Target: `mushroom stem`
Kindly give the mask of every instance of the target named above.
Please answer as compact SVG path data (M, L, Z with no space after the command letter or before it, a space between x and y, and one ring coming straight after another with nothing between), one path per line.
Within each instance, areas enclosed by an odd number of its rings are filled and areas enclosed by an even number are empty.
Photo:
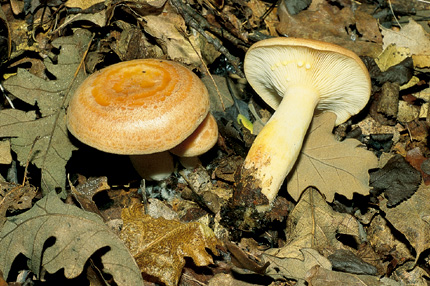
M293 86L288 88L279 106L271 118L258 135L252 145L241 169L241 180L249 180L246 176L242 176L243 173L251 175L253 182L253 189L257 188L261 188L261 193L267 197L269 204L273 202L285 178L292 168L300 152L305 135L312 120L314 110L319 101L319 94L313 89L301 86ZM249 181L245 183L249 186Z
M162 152L142 155L131 155L129 156L133 166L139 175L143 178L147 180L151 180L158 181L164 180L172 174L174 170L174 163L172 155L167 151Z

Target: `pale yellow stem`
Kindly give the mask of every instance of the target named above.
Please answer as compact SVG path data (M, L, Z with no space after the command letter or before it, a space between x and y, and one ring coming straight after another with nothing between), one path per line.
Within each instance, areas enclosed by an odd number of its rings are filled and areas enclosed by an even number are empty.
M319 101L319 94L314 90L310 88L298 86L289 87L281 103L271 118L258 135L250 149L242 168L253 171L255 182L260 185L261 191L268 199L270 204L274 201L285 178L292 168L299 154L308 128L311 122L315 108Z

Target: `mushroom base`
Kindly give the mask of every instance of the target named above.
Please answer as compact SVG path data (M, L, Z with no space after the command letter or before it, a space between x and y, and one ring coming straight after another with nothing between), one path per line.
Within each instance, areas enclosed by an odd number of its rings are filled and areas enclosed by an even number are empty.
M241 176L239 181L244 183L237 186L249 184L249 177L253 178L253 186L266 197L270 205L274 201L285 178L293 167L301 149L305 135L312 119L315 108L319 100L319 94L312 88L301 86L291 86L284 95L283 99L276 111L268 122L263 128L256 138L250 149L241 169ZM254 205L265 205L260 203ZM241 192L239 189L234 192Z

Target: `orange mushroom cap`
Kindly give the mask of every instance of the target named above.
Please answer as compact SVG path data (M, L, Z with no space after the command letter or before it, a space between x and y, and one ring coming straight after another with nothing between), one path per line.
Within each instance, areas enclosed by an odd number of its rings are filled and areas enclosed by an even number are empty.
M206 87L198 77L190 70L178 63L166 60L154 59L140 59L115 64L101 70L89 76L76 91L69 104L67 115L67 124L70 131L75 137L84 143L95 148L106 152L118 154L150 154L171 149L189 137L205 118L209 110L209 97Z
M218 128L216 120L212 114L208 112L208 114L204 120L194 132L180 144L173 148L170 152L180 157L193 157L201 155L205 153L211 149L216 143L218 138Z

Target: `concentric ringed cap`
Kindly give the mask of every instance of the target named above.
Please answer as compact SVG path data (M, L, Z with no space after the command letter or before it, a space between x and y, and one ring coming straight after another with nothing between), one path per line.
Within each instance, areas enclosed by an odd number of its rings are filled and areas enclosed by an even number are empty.
M190 70L178 63L171 61L155 59L140 59L115 64L101 70L89 76L76 91L70 101L67 113L67 126L71 133L78 139L84 143L95 148L106 152L118 154L149 154L168 150L176 146L189 136L200 124L205 118L209 110L209 96L206 88L200 79Z

